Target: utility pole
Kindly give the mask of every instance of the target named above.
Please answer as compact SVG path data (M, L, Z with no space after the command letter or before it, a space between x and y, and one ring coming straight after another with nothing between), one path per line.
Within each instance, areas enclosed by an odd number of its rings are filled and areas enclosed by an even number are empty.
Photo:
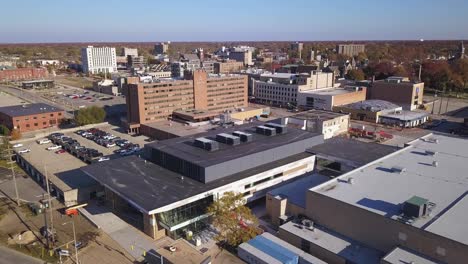
M421 83L421 75L422 69L422 65L420 62L419 67L419 80Z
M52 244L54 244L55 238L54 234L53 221L53 214L52 207L50 190L48 176L47 170L45 164L44 166L44 171L46 182L46 186L48 197L48 201L50 217L50 226L51 232Z
M7 141L9 140L5 140L7 147L8 163L10 166L11 171L13 179L14 187L15 191L16 201L17 205L20 206L20 200L17 186L15 170L14 169L14 163L15 165L16 161L12 160L13 154L11 149L10 148L10 143Z
M75 260L77 264L79 264L78 255L78 250L77 246L76 233L73 219L72 221L61 224L64 225L71 223L72 223L73 237L74 241L75 255Z

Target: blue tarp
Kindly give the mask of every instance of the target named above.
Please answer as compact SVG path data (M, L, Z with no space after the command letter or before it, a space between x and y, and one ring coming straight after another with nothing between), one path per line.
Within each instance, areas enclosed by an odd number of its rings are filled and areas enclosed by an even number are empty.
M252 246L285 264L298 264L299 256L287 249L262 236L258 236L251 240L247 243Z

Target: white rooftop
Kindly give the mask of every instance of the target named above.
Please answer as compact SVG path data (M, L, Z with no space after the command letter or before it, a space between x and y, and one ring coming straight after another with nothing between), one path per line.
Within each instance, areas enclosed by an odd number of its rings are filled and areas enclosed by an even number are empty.
M383 260L387 262L384 263L398 264L407 263L428 264L438 264L441 262L434 261L424 256L410 250L405 249L400 247L397 247L384 257Z
M357 91L355 90L340 88L329 87L329 88L316 89L312 90L303 90L299 93L306 94L327 95L338 95L343 94L354 93Z
M468 203L465 198L468 193L468 140L436 134L430 134L422 138L415 140L407 147L362 167L345 174L310 190L396 220L401 220L401 205L407 200L414 196L418 196L427 199L433 206L428 216L421 217L409 223L414 226L458 241L468 245L468 231L460 227L468 221L468 214L462 212L468 211ZM405 169L403 173L391 172L394 167L400 167ZM426 154L426 151L436 152L436 155ZM353 178L352 183L348 183L348 178ZM437 161L437 165L435 167L433 161Z

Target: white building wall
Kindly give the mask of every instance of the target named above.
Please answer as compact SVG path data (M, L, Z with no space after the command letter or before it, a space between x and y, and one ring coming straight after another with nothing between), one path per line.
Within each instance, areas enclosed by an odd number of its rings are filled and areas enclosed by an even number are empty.
M108 73L112 73L117 71L117 63L116 52L115 48L107 47L98 47L88 46L87 48L83 48L81 52L83 73L95 74L107 72Z
M253 86L254 93L256 98L262 101L267 102L271 102L284 104L291 103L296 103L298 96L298 91L304 86L298 85L283 84L271 82L254 81Z

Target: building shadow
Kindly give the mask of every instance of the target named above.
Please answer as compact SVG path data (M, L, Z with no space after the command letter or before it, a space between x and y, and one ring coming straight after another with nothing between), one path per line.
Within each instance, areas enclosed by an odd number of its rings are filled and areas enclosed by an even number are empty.
M360 205L371 209L372 209L385 213L385 217L391 217L395 215L399 215L401 206L400 204L394 204L386 201L380 200L375 200L367 198L363 198L356 203Z

